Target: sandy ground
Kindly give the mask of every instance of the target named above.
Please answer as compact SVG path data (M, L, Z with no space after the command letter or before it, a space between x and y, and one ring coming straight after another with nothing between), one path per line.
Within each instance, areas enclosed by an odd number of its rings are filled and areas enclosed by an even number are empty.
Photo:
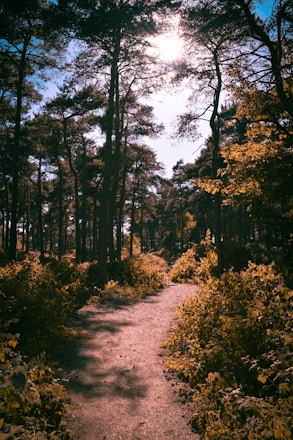
M160 440L164 439L197 440L198 436L192 432L188 423L191 415L188 402L180 402L178 395L175 391L180 385L168 372L160 355L162 342L166 339L176 316L176 307L182 303L186 297L195 294L195 287L190 285L171 285L157 294L140 301L127 301L120 298L107 298L104 304L85 306L78 313L76 320L86 330L87 338L80 339L78 344L68 344L63 351L63 367L68 378L68 392L72 403L68 423L76 438L82 440Z

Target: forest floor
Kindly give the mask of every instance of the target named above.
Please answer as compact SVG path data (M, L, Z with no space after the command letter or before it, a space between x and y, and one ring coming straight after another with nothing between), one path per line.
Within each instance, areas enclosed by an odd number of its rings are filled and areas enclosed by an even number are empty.
M164 351L161 344L166 340L176 317L176 307L182 304L186 297L195 294L195 285L171 285L155 295L149 296L142 300L129 300L116 296L108 296L102 304L88 305L78 311L75 321L78 326L82 328L86 336L70 342L63 347L61 360L64 373L68 379L67 388L71 403L69 410L68 425L76 439L87 440L186 440L190 439L198 440L199 436L192 432L189 423L191 416L191 410L189 402L175 390L180 387L180 382L169 373L164 363Z

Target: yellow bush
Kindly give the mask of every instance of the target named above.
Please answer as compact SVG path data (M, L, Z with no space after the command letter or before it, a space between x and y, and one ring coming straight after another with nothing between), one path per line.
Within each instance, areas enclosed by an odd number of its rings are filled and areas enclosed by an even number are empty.
M168 268L167 263L161 258L153 254L141 254L140 255L125 259L122 263L121 278L122 285L128 285L134 289L137 296L142 297L146 295L154 293L165 286L167 282L167 275L166 275Z
M194 284L196 275L196 267L198 263L196 260L195 251L194 249L189 249L184 253L176 260L171 269L169 274L172 281L178 283L186 283L190 282Z
M65 389L59 378L56 378L54 372L45 362L45 359L42 355L30 361L25 361L21 355L14 350L18 342L18 335L5 334L1 333L0 354L0 367L1 371L0 380L0 439L18 439L29 440L32 438L37 438L43 440L68 440L70 437L65 421L65 417L67 408L67 399Z
M256 265L251 263L247 269L239 273L231 271L224 274L220 279L210 276L208 283L202 284L198 296L190 298L180 307L177 327L172 332L167 343L169 354L167 364L169 368L177 372L180 378L191 386L196 409L193 421L194 428L202 434L202 438L207 440L228 439L287 439L291 438L292 414L292 370L291 366L292 340L291 328L292 322L292 300L293 294L284 284L282 277L276 274L272 266Z

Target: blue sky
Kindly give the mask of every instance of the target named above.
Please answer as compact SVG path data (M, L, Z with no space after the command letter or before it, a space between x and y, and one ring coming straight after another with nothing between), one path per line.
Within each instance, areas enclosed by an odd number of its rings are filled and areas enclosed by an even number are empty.
M146 143L156 152L158 161L163 163L166 169L165 177L172 177L172 169L176 164L178 160L183 159L183 163L193 163L199 155L201 149L210 133L209 122L201 122L198 131L199 135L198 139L194 141L190 141L186 139L175 140L170 137L174 131L174 124L177 115L184 113L187 110L186 105L190 92L189 90L173 92L171 93L165 90L153 96L149 104L154 106L154 112L157 123L164 123L166 132L157 139L146 139ZM272 0L259 2L257 11L263 19L270 15L273 3ZM50 87L49 95L56 92L56 88ZM164 49L168 51L168 46L166 47L166 41L164 41ZM169 48L172 49L172 41ZM173 40L173 47L175 43Z
M188 90L176 94L172 94L164 91L153 97L154 112L159 122L164 124L166 129L164 134L158 139L150 140L147 143L156 151L158 160L164 163L166 170L166 177L172 177L172 167L182 158L184 163L193 163L199 155L201 149L204 145L205 141L210 134L209 123L204 121L200 123L198 130L200 136L196 141L180 140L176 141L170 137L174 130L173 126L177 115L186 111L187 100L190 92ZM257 11L261 18L264 19L270 15L274 1L270 0L261 2L258 2Z

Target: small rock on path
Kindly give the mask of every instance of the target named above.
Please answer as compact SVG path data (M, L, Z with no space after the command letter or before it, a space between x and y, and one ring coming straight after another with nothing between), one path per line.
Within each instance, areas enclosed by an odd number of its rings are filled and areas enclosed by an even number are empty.
M136 302L110 301L94 306L85 306L77 314L88 334L88 339L82 338L78 345L65 347L64 363L69 380L68 391L72 404L68 424L79 440L186 440L190 439L197 440L198 436L192 432L188 422L189 417L188 406L178 402L178 395L174 392L175 384L167 380L164 373L166 368L159 354L162 342L167 339L168 333L176 315L176 309L187 297L195 293L195 285L171 285L157 294Z

